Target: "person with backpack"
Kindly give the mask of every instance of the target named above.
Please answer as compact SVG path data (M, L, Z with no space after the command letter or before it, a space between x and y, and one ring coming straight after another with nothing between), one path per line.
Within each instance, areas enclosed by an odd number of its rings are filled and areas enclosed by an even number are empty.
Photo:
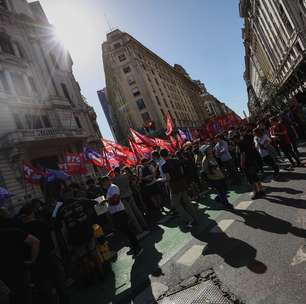
M223 204L227 209L232 209L233 207L229 202L227 198L227 187L224 174L220 168L218 163L214 156L213 149L210 145L206 144L199 148L201 152L204 156L202 162L202 172L203 176L207 179L210 186L216 190L217 194L216 200Z
M186 226L188 228L192 228L193 224L197 223L197 217L194 209L187 193L188 188L188 184L185 177L183 167L180 161L176 158L170 158L169 153L165 148L160 151L161 158L162 156L165 161L162 169L170 186L171 194L172 205L175 209Z

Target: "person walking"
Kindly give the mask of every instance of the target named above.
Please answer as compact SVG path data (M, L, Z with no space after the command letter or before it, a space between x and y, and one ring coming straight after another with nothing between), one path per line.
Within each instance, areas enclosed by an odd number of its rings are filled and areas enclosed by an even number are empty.
M138 256L142 253L143 249L142 249L130 224L129 218L127 214L124 206L121 199L121 195L119 187L111 182L110 178L108 176L104 176L101 181L103 188L107 191L105 203L106 201L109 205L109 211L112 215L115 223L118 229L122 234L126 236L130 243L131 249L131 253L132 251L134 257Z
M252 195L252 200L254 200L262 197L264 194L263 188L258 175L258 171L260 166L258 163L258 156L257 158L258 153L255 147L254 140L253 136L247 127L243 128L241 131L241 137L237 136L236 135L234 139L239 147L240 151L240 156L241 168L245 173L249 183L253 186L254 190L253 197Z
M274 176L277 176L279 173L279 168L278 166L270 154L270 150L272 150L268 147L271 145L271 141L270 137L266 134L259 128L255 128L257 129L254 129L254 140L255 146L259 153L264 163L271 167L274 171Z
M128 215L132 221L137 230L138 234L142 233L148 226L141 211L139 209L134 199L132 190L130 186L130 180L129 176L125 173L121 171L122 170L118 167L117 166L114 170L115 177L112 180L113 184L117 185L119 187L121 195L121 199L124 205L126 211Z
M225 169L233 184L238 184L238 174L237 169L235 166L235 164L230 152L229 151L229 147L228 143L224 140L222 139L220 135L217 135L214 140L215 145L213 150L217 158L219 158L221 162L223 168Z
M213 150L210 145L204 145L199 149L204 156L202 162L202 175L204 174L210 186L216 190L217 194L216 200L223 204L227 208L232 209L233 207L229 202L227 198L227 188L224 175L217 162L214 156Z
M195 224L197 220L197 216L187 193L187 185L182 164L178 159L169 157L169 153L165 148L160 151L161 158L162 156L166 163L162 167L162 169L170 186L172 205L175 209L179 215L181 219L188 228L191 228L193 224Z
M301 164L299 157L295 154L292 148L290 137L289 138L287 129L284 124L283 125L278 117L274 117L272 118L271 119L271 124L272 126L270 130L271 137L276 139L276 140L282 151L290 162L292 167L296 166L300 166ZM292 160L295 159L296 163Z

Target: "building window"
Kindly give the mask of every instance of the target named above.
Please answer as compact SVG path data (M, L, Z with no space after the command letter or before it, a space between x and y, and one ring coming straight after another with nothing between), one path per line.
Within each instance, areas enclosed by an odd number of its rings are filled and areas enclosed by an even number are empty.
M79 129L83 128L82 127L79 117L75 116L74 116L76 123Z
M146 122L151 121L151 120L150 116L148 112L144 112L146 113L142 113L141 115L144 122Z
M165 115L165 114L164 110L160 108L160 112L161 112L164 117Z
M44 115L41 117L45 128L51 128L52 126L50 121L48 117L49 116Z
M2 88L1 89L6 92L11 93L11 92L6 76L4 72L5 71L0 71L0 80Z
M22 96L29 96L29 93L25 82L24 79L23 75L15 73L10 73L17 95Z
M132 89L132 93L134 97L140 96L141 94L138 88L137 87Z
M10 55L15 55L13 47L10 39L9 36L3 33L1 33L0 36L0 44L1 52L3 53L12 54Z
M159 80L158 82L157 78L154 78L157 85L159 86Z
M121 42L117 42L113 44L113 48L116 49L121 47Z
M61 88L62 86L63 93L65 97L70 103L71 105L72 103L72 101L68 90L66 85L63 83L61 83Z
M128 82L128 83L130 86L136 84L136 82L133 76L130 76L127 78Z
M158 96L155 96L157 102L160 107L161 105L161 104Z
M166 107L170 107L169 106L166 99L164 98L163 100L166 106Z
M119 62L122 62L126 60L126 58L125 54L122 54L118 56Z
M23 129L23 125L19 116L17 113L13 113L13 116L17 129Z
M130 72L131 72L131 70L129 66L128 66L124 68L123 67L123 72L126 74Z
M137 105L137 106L140 111L146 108L146 106L143 99L140 99L136 101Z

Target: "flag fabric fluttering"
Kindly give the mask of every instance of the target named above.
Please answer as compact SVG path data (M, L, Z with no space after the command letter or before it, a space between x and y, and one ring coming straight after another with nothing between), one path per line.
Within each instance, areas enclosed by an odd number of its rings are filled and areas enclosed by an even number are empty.
M25 162L22 163L23 171L24 180L29 183L33 185L39 185L42 179L45 175L45 173L41 170L36 168L30 164Z
M105 163L103 158L101 154L94 150L90 148L85 148L84 151L84 155L86 160L91 163L97 166L98 167L103 167Z
M175 150L172 145L170 141L158 138L154 138L155 141L158 147L162 148L160 149L165 149L170 153L172 154L175 153Z
M173 133L174 127L173 121L169 113L168 113L166 117L166 135L169 136Z
M137 144L145 145L151 147L156 147L156 143L153 138L151 138L142 134L138 132L133 129L130 128L130 132L132 137L133 142L135 142Z
M149 146L143 145L145 144L135 143L130 137L129 139L129 143L132 150L135 154L138 160L144 158L150 158L151 156L152 151L153 153L154 148Z
M65 181L70 179L71 177L71 176L62 170L46 169L46 173L44 177L44 181L47 183L50 183L56 181Z
M82 153L65 153L64 159L63 163L58 164L59 168L64 171L69 175L73 176L74 175L81 174L85 174L87 173L87 169L85 165L84 154Z
M137 159L133 151L132 151L127 147L121 145L115 142L110 140L102 139L103 149L105 152L110 163L114 163L117 167L119 165L128 166L132 166L136 164L137 163Z

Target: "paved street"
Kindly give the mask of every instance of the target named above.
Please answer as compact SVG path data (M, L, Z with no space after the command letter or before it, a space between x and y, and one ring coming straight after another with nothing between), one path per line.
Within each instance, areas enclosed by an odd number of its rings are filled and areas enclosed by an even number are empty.
M292 304L305 303L306 293L304 286L306 279L304 267L306 260L306 246L305 242L306 230L306 168L298 168L293 172L282 170L280 180L270 182L269 177L264 184L267 194L265 198L254 201L250 201L250 190L245 183L234 191L230 191L230 201L236 206L232 212L219 210L218 205L212 200L213 196L204 198L199 207L201 218L201 223L190 232L181 231L176 220L161 224L148 236L143 241L144 253L134 261L130 256L126 255L126 248L121 251L117 261L112 264L112 270L106 279L100 284L85 291L78 292L75 303L107 303L111 300L115 303L128 303L128 298L134 298L134 303L150 303L167 291L169 287L175 286L184 280L209 269L213 269L221 282L235 295L245 303L288 303ZM302 148L305 155L306 149Z

